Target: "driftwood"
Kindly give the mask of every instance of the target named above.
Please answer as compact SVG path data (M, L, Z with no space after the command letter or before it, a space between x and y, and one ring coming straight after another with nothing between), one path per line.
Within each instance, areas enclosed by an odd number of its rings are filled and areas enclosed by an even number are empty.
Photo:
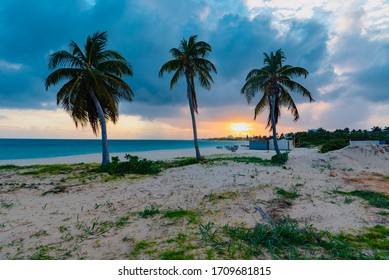
M265 219L268 223L272 225L273 223L272 219L271 219L261 207L256 207L253 209L255 209L254 213L258 212L262 215L263 219Z

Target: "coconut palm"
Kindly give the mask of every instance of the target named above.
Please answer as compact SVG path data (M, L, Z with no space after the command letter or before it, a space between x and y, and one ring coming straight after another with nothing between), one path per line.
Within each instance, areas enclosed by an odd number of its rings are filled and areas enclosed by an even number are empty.
M165 71L169 73L175 71L170 83L170 90L174 87L180 77L184 76L187 84L187 94L191 116L194 138L194 144L196 152L196 156L197 160L201 160L200 150L198 144L195 114L198 113L197 97L195 87L194 80L197 76L200 84L200 85L208 90L210 90L213 80L210 74L212 71L216 73L216 67L210 61L205 58L208 53L212 51L211 46L207 43L203 41L196 41L197 35L189 37L189 40L183 39L180 43L179 48L172 48L170 52L174 59L165 63L161 68L159 72L159 77L162 77Z
M306 77L309 74L307 70L301 67L296 67L289 65L282 65L286 59L283 51L280 48L275 54L271 51L270 55L264 53L264 64L265 66L259 69L254 69L249 72L246 78L246 81L240 92L245 95L248 103L250 104L258 91L263 94L260 100L257 104L254 111L254 120L256 119L257 115L266 109L269 108L269 113L267 125L273 133L273 139L276 152L279 156L281 154L277 142L277 137L276 126L281 115L281 106L286 106L291 112L296 122L299 118L299 114L295 103L291 95L291 92L296 92L301 94L305 97L308 97L310 102L314 101L309 91L303 86L297 82L290 79L296 76L302 76Z
M106 120L110 120L115 124L118 119L118 102L123 99L128 101L132 101L133 93L130 87L121 77L125 75L133 76L133 72L130 64L125 60L121 54L113 50L106 50L107 38L107 32L98 32L87 37L84 51L72 40L69 45L69 51L61 50L50 55L48 66L49 69L56 69L45 80L46 89L63 81L65 82L57 93L57 105L61 105L70 115L75 123L76 127L80 125L83 127L90 123L94 134L97 135L99 128L101 129L102 145L102 165L107 165L110 161L107 136Z

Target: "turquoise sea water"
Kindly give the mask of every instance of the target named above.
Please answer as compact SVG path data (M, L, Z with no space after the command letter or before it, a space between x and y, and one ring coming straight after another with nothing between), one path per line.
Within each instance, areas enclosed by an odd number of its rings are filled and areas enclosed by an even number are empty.
M101 140L89 140L67 139L0 139L0 160L43 158L66 156L97 153L101 153ZM192 140L109 140L109 148L111 153L126 153L147 151L195 148ZM248 144L248 142L224 141L213 141L199 140L200 148L239 144Z

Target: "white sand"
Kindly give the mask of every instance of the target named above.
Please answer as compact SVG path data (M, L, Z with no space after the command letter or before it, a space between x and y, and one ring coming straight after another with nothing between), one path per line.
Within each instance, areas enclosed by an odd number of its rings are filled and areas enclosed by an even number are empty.
M0 170L0 177L0 259L25 259L37 254L45 254L55 258L86 259L160 258L163 251L176 249L179 244L173 240L180 234L187 236L186 244L195 245L199 248L192 251L196 258L206 258L206 250L199 238L198 223L188 223L188 219L170 220L158 215L143 219L137 213L152 205L162 210L173 209L186 209L196 213L200 222L204 224L211 222L217 225L242 225L252 227L257 223L267 223L254 208L261 207L272 217L289 216L302 224L311 224L317 228L334 232L359 230L379 224L389 225L389 218L378 213L384 209L374 208L361 198L352 197L351 203L345 203L345 195L336 194L335 190L350 191L358 189L375 190L389 194L389 161L389 146L368 146L366 147L348 148L320 155L316 149L295 149L290 153L288 162L284 167L226 161L185 166L166 170L155 176L138 176L130 175L114 180L107 175L75 170L71 173L32 175L21 175L27 170ZM12 164L100 162L100 155L6 162ZM133 153L150 159L166 159L194 155L194 149L185 150ZM276 188L297 192L300 196L287 205L276 192ZM270 159L274 151L252 151L239 149L236 155L251 155ZM202 155L217 154L234 155L228 150L201 149ZM140 252L136 252L136 244L145 239L150 246ZM123 226L118 226L117 221L124 217L128 218ZM41 246L49 247L48 251L41 252ZM59 189L64 191L57 193L53 192L43 193Z
M25 166L39 164L60 164L83 163L101 163L101 154L86 154L82 155L70 156L47 158L26 159L10 160L0 160L0 165L8 165L8 164L21 166ZM175 150L161 150L142 152L132 152L128 154L152 160L165 160L172 159L180 157L195 157L195 153L194 149L179 149ZM233 154L233 153L225 149L207 148L202 148L200 151L202 156L206 156L220 154ZM269 154L270 156L271 151L255 151L240 147L234 154L242 155L257 155L259 154L264 155ZM111 153L110 156L119 156L120 160L125 161L124 157L126 153ZM273 152L271 155L275 154Z

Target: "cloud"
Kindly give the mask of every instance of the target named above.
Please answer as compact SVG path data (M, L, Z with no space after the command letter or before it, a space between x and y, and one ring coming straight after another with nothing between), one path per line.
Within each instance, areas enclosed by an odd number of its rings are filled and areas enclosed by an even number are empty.
M0 37L5 39L0 46L0 108L56 110L55 87L45 91L42 80L48 75L47 56L54 51L66 48L71 39L83 46L86 36L97 31L108 31L109 48L119 51L131 64L134 70L134 76L125 78L135 93L134 102L120 104L121 114L135 116L148 121L180 119L184 117L187 104L185 81L180 81L172 91L169 87L171 76L166 73L162 79L158 78L159 68L170 59L169 49L178 46L181 39L197 33L199 39L210 43L213 49L208 58L217 66L218 74L212 74L215 81L210 92L197 86L200 114L207 118L219 118L215 112L223 115L234 106L237 116L252 116L251 108L239 92L250 69L263 67L263 54L282 48L286 55L288 64L305 67L310 73L308 79L297 79L310 90L318 104L333 104L327 106L342 111L343 106L350 105L350 115L355 107L366 120L373 116L370 105L388 100L389 40L389 22L385 18L389 10L389 6L384 0L370 1L260 1L148 0L143 1L127 0L88 0L52 1L48 0L30 1L15 0L1 2L0 7ZM322 111L331 112L329 126L336 122L336 112L319 106ZM307 100L296 95L297 106L312 106ZM361 106L360 100L365 100L370 106ZM301 126L315 124L307 123L301 117ZM350 117L349 123L359 123ZM303 117L310 118L309 114Z

